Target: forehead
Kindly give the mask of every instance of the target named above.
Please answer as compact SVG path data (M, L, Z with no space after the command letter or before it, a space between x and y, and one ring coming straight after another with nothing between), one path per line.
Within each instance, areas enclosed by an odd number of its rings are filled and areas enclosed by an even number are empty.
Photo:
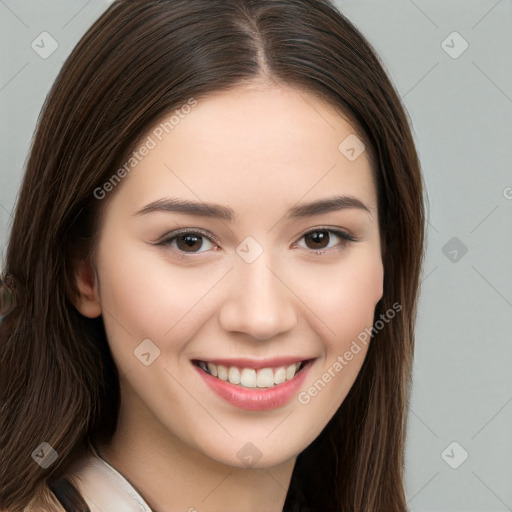
M274 208L295 203L303 198L305 202L334 193L354 195L375 207L376 197L371 166L366 150L354 158L347 158L346 144L354 146L358 153L361 149L353 126L333 108L310 93L287 86L249 87L215 93L198 101L193 107L168 113L142 138L138 147L150 147L136 164L122 184L120 195L134 207L170 195L196 201L203 200L227 205L237 212L259 207Z

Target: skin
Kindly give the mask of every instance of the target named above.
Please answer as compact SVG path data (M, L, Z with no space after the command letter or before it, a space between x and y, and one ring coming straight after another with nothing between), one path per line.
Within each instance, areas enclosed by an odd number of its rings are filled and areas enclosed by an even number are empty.
M254 84L205 97L130 173L107 201L94 262L82 264L76 275L81 298L77 307L87 317L103 316L109 343L121 376L122 403L118 428L111 444L98 446L107 459L137 487L155 511L188 510L223 512L236 504L237 511L282 511L296 457L316 438L345 398L359 371L368 347L364 347L306 405L294 398L279 408L263 412L241 410L214 394L205 384L190 360L244 357L258 359L292 355L315 360L300 391L308 390L342 356L365 328L372 328L375 307L383 293L383 274L377 212L377 196L367 152L350 162L337 147L355 129L332 108L311 94L284 85ZM234 209L238 219L232 222L167 212L133 215L150 202L170 196L222 205ZM288 208L297 204L337 195L352 195L367 205L371 213L355 207L296 220L283 220ZM201 229L218 239L219 244L205 238L187 252L185 244L154 245L160 239L177 228ZM346 231L358 239L347 243L332 233L322 247L303 238L308 232L325 227ZM253 237L264 251L253 263L247 263L235 250L247 236ZM161 354L147 367L133 355L143 339L151 339ZM236 453L250 441L262 456L251 468ZM319 255L314 252L319 246L331 251Z

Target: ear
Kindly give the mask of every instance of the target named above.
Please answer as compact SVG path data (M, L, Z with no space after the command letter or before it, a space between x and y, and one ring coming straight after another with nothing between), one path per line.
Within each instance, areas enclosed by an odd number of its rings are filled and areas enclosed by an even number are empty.
M95 318L101 316L101 305L99 295L99 290L97 276L95 271L89 260L84 260L78 264L75 274L75 279L78 292L78 296L75 303L75 306L80 313L85 316L91 318Z

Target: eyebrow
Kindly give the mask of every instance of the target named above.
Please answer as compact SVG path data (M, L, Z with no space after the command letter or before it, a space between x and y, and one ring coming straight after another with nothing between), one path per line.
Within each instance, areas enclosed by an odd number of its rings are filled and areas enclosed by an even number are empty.
M233 221L236 217L235 212L230 208L212 203L197 202L175 198L167 198L157 200L148 204L134 214L134 216L144 215L155 212L161 212L182 213L195 216L219 219L229 221ZM336 196L294 206L290 208L286 214L285 219L289 220L314 216L342 210L352 208L364 210L371 215L371 211L362 201L354 196Z

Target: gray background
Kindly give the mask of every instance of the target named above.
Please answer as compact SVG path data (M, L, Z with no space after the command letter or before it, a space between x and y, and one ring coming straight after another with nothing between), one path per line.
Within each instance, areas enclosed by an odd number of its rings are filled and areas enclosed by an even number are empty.
M336 2L376 48L409 113L423 168L429 203L428 245L420 298L413 391L406 452L406 487L410 511L512 511L512 378L511 374L512 290L511 260L512 250L512 0L405 0L383 1L353 0ZM47 0L0 0L0 144L2 158L0 180L0 244L4 252L13 209L35 124L43 101L62 63L78 40L108 5L106 0L70 0L59 2ZM45 39L44 48L39 35L46 30L59 46L48 58L42 58L30 45L39 44L38 52L51 50L51 39Z

